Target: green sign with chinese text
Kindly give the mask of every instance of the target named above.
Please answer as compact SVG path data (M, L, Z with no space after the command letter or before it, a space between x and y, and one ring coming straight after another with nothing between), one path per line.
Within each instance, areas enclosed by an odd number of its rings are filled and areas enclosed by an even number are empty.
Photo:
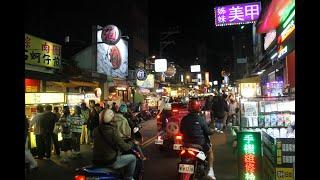
M242 180L261 180L261 136L260 132L240 132L237 134L238 150L238 159L239 175L239 179Z

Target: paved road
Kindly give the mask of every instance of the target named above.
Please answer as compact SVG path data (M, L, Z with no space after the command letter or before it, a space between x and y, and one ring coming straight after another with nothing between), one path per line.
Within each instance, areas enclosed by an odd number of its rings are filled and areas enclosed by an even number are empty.
M150 180L148 179L157 180L173 180L178 178L177 169L177 165L179 161L178 155L171 151L167 152L162 152L153 144L151 144L144 149L146 156L150 157L150 160L145 161L145 179ZM231 146L231 134L215 134L211 137L214 144L214 154L215 158L214 163L214 167L217 180L237 180L237 163L236 156L233 154Z
M149 120L143 124L142 132L144 136L144 151L149 160L145 161L145 180L171 180L177 179L177 164L179 160L178 156L171 152L160 152L154 144L154 138L156 134L156 120ZM39 164L39 168L38 172L26 176L26 180L72 180L75 174L74 170L79 167L85 166L90 164L92 154L90 146L86 145L81 145L82 157L83 158L71 160L68 164L61 163L57 157L52 157L52 161L38 160ZM216 134L212 137L215 143L215 172L218 180L237 180L237 164L235 156L232 153L230 138L225 134Z

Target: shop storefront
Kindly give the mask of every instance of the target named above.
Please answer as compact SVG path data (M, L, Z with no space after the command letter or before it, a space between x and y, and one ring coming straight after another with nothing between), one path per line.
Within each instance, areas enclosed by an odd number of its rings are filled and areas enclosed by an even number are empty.
M26 117L30 120L36 115L36 111L37 105L41 104L41 105L45 106L48 105L52 105L53 109L54 107L58 107L61 110L65 103L66 105L65 94L66 93L25 93L25 113ZM30 149L35 148L36 146L35 140L35 136L33 132L31 131L29 134L29 140L28 145Z
M293 0L279 2L278 0L273 0L258 24L258 33L262 34L266 33L264 37L265 50L261 57L263 57L259 62L259 67L256 68L256 72L260 77L260 84L262 92L260 96L249 91L250 97L245 97L247 93L243 94L243 88L240 88L241 100L240 114L241 118L240 127L240 132L257 133L260 135L255 137L261 142L257 145L262 148L261 154L262 168L260 171L263 179L273 179L278 180L282 179L293 180L294 176L295 150L295 96L294 92L295 84L295 4ZM253 133L249 138L253 141ZM239 136L237 141L243 141ZM241 152L241 147L238 147L238 152Z

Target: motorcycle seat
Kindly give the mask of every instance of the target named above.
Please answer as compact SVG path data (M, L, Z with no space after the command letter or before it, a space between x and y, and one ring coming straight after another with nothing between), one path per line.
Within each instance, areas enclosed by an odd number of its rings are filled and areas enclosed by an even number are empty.
M120 173L118 171L111 168L110 168L99 166L89 165L91 166L87 166L80 169L80 171L81 171L86 174L89 175L119 175Z

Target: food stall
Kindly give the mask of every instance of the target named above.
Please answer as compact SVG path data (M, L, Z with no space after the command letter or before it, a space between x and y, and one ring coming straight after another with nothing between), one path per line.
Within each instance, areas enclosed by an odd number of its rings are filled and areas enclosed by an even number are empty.
M63 105L66 103L65 98L65 93L25 93L25 114L29 121L31 121L34 116L35 116L36 112L37 105L41 104L45 106L46 105L52 105L54 109L54 107L59 107L59 109L62 109ZM32 149L36 147L36 145L35 136L33 132L30 132L28 136L29 141L28 144L29 149Z

